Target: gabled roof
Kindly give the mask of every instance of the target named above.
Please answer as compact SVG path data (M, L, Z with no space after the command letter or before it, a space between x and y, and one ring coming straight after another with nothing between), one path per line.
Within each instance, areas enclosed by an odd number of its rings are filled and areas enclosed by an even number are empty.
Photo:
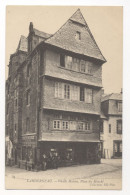
M22 51L27 52L28 46L27 38L25 36L21 35L21 37L16 51Z
M46 39L50 37L52 35L38 30L34 28L33 29L33 30L35 34L36 35L42 37Z
M62 48L69 51L91 57L97 59L102 60L100 61L106 62L106 61L99 48L96 43L82 14L80 10L79 8L63 26L53 35L44 42L57 47ZM81 33L81 40L76 40L75 36L77 31Z
M107 95L103 96L102 97L102 101L101 99L102 102L108 100L120 100L121 102L122 98L122 93L114 93L110 94Z

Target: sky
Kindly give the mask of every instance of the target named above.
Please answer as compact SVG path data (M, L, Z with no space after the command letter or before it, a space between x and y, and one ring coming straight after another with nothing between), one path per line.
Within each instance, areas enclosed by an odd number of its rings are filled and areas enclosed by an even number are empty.
M8 68L7 66L9 63L10 54L12 54L16 51L19 41L21 35L28 36L29 30L29 23L33 21L34 28L44 32L52 34L56 32L73 14L79 7L89 27L102 53L107 61L102 68L102 82L105 93L120 93L122 87L123 63L123 8L120 6L81 6L83 7L77 6L7 6L6 11L6 79L8 76Z

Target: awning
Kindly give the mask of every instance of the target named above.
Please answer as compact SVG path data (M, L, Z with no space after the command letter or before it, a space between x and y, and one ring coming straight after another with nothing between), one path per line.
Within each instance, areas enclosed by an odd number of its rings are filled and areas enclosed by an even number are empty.
M38 140L40 141L50 141L65 142L100 142L99 138L99 134L95 133L86 133L70 132L46 132L42 133L42 135L41 139Z

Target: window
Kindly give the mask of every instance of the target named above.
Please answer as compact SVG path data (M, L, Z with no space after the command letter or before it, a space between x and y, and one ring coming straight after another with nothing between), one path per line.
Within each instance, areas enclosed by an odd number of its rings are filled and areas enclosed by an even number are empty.
M109 124L109 133L111 133L111 124Z
M30 119L28 117L26 120L26 132L29 132L30 130Z
M59 98L63 98L63 83L57 82L55 82L55 97Z
M75 85L71 85L71 99L73 100L77 100L78 102L79 98L79 90L80 88L79 87Z
M62 126L63 130L68 130L69 128L69 122L67 121L62 121Z
M29 105L30 105L30 90L28 90L26 96L26 104Z
M81 60L80 63L80 71L85 73L86 71L86 65L84 60Z
M60 129L60 121L58 120L54 120L53 123L53 128L56 129Z
M70 121L70 130L76 130L77 128L77 122L75 121Z
M65 67L65 58L64 54L60 54L60 65L61 67Z
M70 56L65 56L65 67L68 69L72 69L72 57Z
M84 123L82 122L78 122L78 130L84 130Z
M117 120L117 134L122 134L122 120Z
M92 89L85 89L85 102L88 103L92 103L93 101L93 96Z
M103 125L103 121L101 121L100 124L100 132L103 133L104 129Z
M80 87L80 101L84 101L84 88L82 87Z
M81 40L81 32L77 31L75 35L75 39L77 40Z
M91 122L89 121L88 120L85 124L85 130L91 130Z
M76 71L80 71L80 60L77 58L73 58L72 70Z
M66 84L64 84L64 98L66 99L70 99L70 85Z
M83 87L76 86L78 85L67 84L59 82L55 82L55 97L57 98L64 99L80 101L85 101L87 103L92 103L93 101L93 93L92 89L88 89ZM30 98L30 95L28 91L28 95Z
M121 112L122 112L122 102L118 102L118 111Z
M87 66L87 73L90 74L92 73L92 64L89 62Z

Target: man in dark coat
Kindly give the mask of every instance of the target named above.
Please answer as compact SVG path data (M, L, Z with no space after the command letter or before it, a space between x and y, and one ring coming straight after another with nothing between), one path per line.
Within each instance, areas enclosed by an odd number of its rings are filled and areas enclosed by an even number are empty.
M47 157L44 153L43 155L43 158L42 163L44 172L47 168Z

